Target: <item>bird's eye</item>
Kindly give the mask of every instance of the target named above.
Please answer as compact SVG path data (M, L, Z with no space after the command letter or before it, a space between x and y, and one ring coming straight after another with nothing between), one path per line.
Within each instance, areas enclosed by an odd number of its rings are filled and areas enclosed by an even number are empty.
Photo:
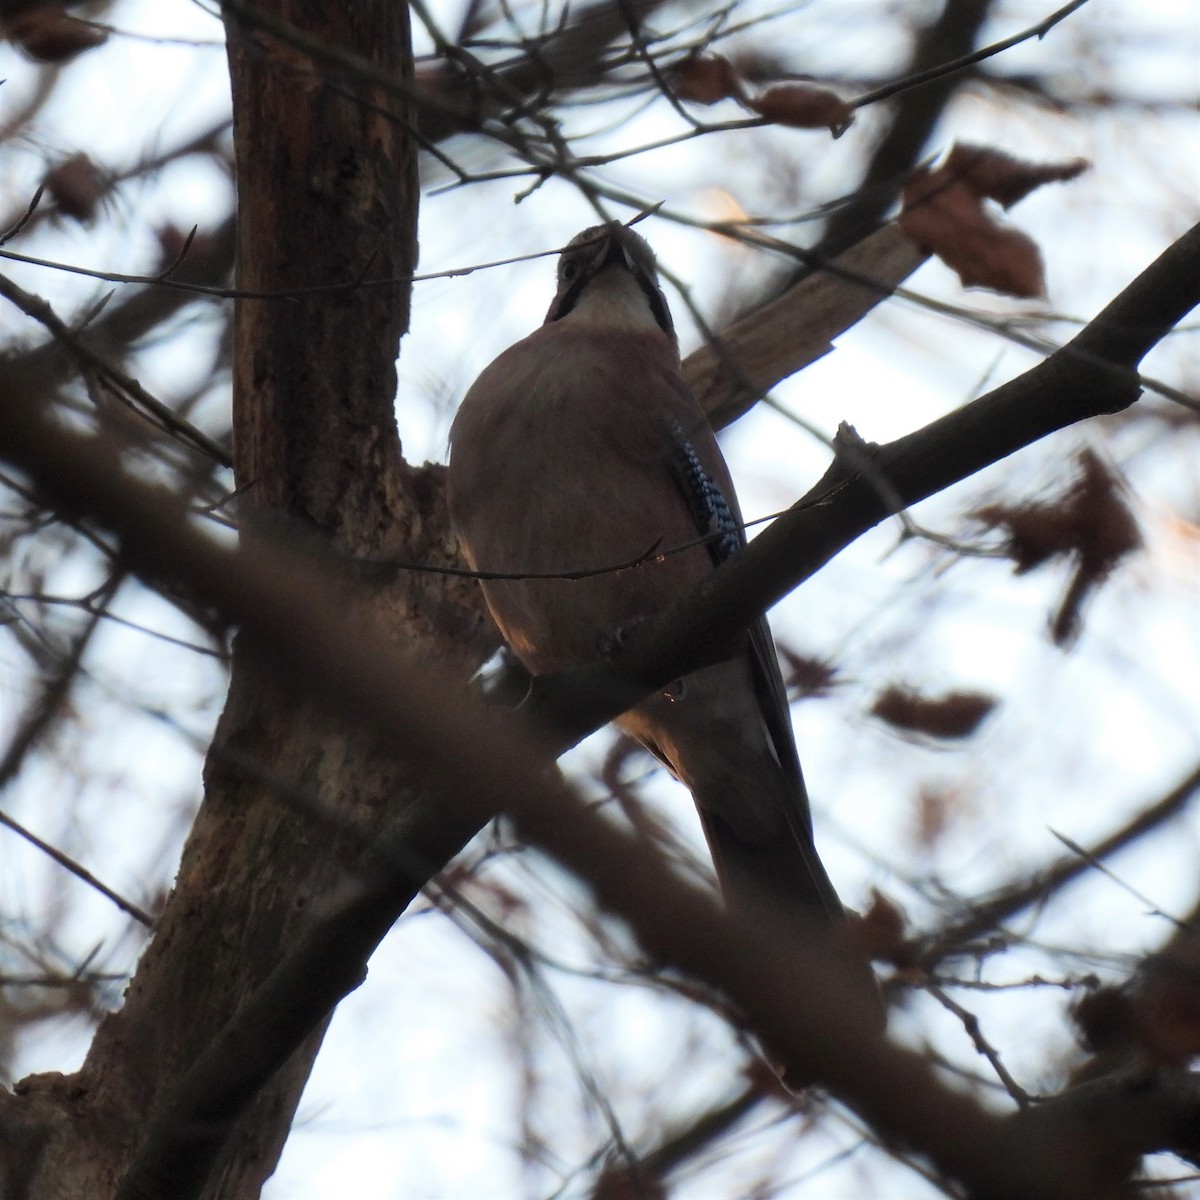
M578 259L572 258L563 260L560 270L563 283L570 283L576 278L580 270L580 263Z

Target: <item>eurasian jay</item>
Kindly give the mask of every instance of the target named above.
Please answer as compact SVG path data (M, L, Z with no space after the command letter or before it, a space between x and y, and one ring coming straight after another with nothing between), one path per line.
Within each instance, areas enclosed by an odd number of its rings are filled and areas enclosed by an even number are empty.
M453 423L447 489L452 522L467 562L477 571L509 575L566 573L637 561L650 547L691 547L618 570L576 579L494 579L481 582L489 609L508 644L532 674L556 672L598 657L621 628L662 610L746 543L731 478L707 418L681 378L677 338L649 244L629 228L610 224L587 229L571 240L558 262L558 290L542 327L498 356L472 385ZM617 721L691 790L728 904L751 899L792 923L838 920L844 911L814 847L810 813L777 658L766 620L759 619L731 658L694 672L625 713Z

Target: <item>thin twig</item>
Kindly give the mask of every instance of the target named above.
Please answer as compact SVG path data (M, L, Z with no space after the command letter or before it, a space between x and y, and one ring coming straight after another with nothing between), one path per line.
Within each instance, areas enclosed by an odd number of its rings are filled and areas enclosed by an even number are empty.
M204 454L222 466L232 467L232 458L224 447L176 413L150 393L133 377L115 367L102 356L89 348L58 316L44 299L27 291L5 276L0 275L0 294L47 329L81 365L96 372L113 386L114 394L120 399L128 397L138 403L126 402L131 410L144 418L153 420L165 432Z
M16 777L27 757L57 717L71 687L79 673L83 656L100 622L101 610L119 587L121 575L113 575L100 591L96 609L90 612L83 628L45 686L0 760L0 793ZM33 833L14 818L0 810L0 824L8 828L69 872L148 928L153 927L153 917L105 884L75 860Z
M848 102L850 108L860 108L880 101L956 72L998 54L1035 37L1041 39L1056 25L1084 5L1088 0L1073 0L1040 22L1017 34L976 51L939 65L910 75L870 91Z
M924 989L948 1011L957 1017L978 1053L987 1059L1007 1092L1021 1109L1027 1108L1032 1101L1031 1095L1019 1085L1004 1065L998 1052L985 1037L978 1016L958 1003L941 988L935 985L929 985Z

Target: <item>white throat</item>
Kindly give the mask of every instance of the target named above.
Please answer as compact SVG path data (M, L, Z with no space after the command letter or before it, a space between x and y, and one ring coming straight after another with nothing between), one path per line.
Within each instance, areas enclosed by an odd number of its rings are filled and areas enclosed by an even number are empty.
M564 319L599 328L645 331L659 327L646 296L634 277L626 270L614 266L606 269L587 284L574 306Z

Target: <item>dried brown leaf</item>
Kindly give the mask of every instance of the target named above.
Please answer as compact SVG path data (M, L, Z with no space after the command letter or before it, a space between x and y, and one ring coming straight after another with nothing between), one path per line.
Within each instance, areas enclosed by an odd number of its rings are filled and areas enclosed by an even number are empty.
M964 691L950 692L940 697L927 697L910 688L891 686L880 695L872 706L872 714L898 729L944 739L960 739L972 735L997 704L996 699L983 693Z
M833 91L816 85L804 83L785 83L772 86L753 99L746 102L748 107L772 123L799 128L829 128L834 137L839 137L854 121L854 111Z
M1067 181L1075 178L1091 166L1088 160L1079 158L1053 163L1032 163L991 148L967 144L954 146L940 170L964 180L977 195L994 200L1007 209L1044 183Z
M1072 1007L1071 1016L1078 1029L1085 1048L1096 1054L1102 1054L1132 1042L1136 1023L1134 1007L1126 990L1106 986L1087 992Z
M955 817L961 813L964 807L962 794L955 788L922 786L919 791L915 814L916 818L916 842L924 850L932 850L952 825Z
M81 153L68 158L48 172L44 179L43 184L47 192L57 204L60 212L81 222L86 222L95 216L99 203L106 191L106 183L98 167L86 154Z
M1181 1065L1200 1055L1200 931L1190 924L1181 927L1162 951L1149 958L1143 966L1137 990L1136 1004L1146 1024L1156 1035L1159 1061Z
M912 944L907 937L908 919L903 909L876 889L872 889L872 902L866 912L848 920L848 933L856 945L873 960L890 962L902 968L911 965L913 958Z
M1004 552L1014 563L1015 572L1022 575L1057 555L1073 551L1076 536L1070 515L1057 506L1045 505L1013 506L994 504L982 506L971 515L988 529L1003 528L1008 532Z
M86 51L102 44L107 40L107 32L70 16L63 5L51 4L23 9L6 17L4 23L6 37L29 57L37 61L49 63L63 63Z
M1077 457L1078 475L1064 495L1054 502L1019 506L989 505L976 510L974 517L990 528L1007 529L1006 551L1020 574L1056 556L1075 555L1075 570L1052 622L1052 637L1057 645L1069 645L1080 632L1082 606L1090 594L1107 579L1119 562L1142 545L1142 538L1119 475L1088 448Z
M1159 1066L1185 1067L1200 1055L1200 964L1195 961L1195 933L1190 934L1193 950L1177 945L1167 954L1153 956L1145 962L1134 980L1119 988L1102 988L1081 999L1072 1010L1072 1016L1080 1031L1086 1048L1100 1056L1120 1053L1127 1058L1131 1052Z
M696 55L690 56L677 65L672 73L671 84L676 96L680 99L708 105L729 98L743 100L744 90L742 80L728 59L718 54Z
M1020 298L1036 298L1046 293L1042 259L1036 244L1024 233L999 221L984 205L989 199L1007 208L1043 183L1073 179L1090 165L1084 159L1042 164L1027 162L988 147L961 145L954 147L940 166L920 169L911 176L903 190L903 210L899 222L906 233L958 273L964 286L979 286Z
M829 693L837 679L838 669L826 660L798 653L783 645L778 645L777 649L787 668L784 675L785 683L789 691L798 693L801 697L822 696Z
M1043 262L1036 244L1024 233L995 219L985 208L981 196L966 179L952 174L945 165L935 170L923 169L912 176L903 188L903 208L898 225L921 247L936 255L958 274L964 287L978 286L1020 298L1036 298L1045 294Z
M1138 988L1135 1003L1141 1046L1154 1061L1163 1065L1184 1066L1200 1054L1200 988L1196 969L1174 962L1156 963L1148 980Z
M1094 567L1107 573L1121 558L1141 547L1142 541L1138 526L1126 499L1124 483L1112 468L1090 449L1085 448L1077 458L1081 473L1069 496L1069 507L1078 530L1078 548L1082 558Z

